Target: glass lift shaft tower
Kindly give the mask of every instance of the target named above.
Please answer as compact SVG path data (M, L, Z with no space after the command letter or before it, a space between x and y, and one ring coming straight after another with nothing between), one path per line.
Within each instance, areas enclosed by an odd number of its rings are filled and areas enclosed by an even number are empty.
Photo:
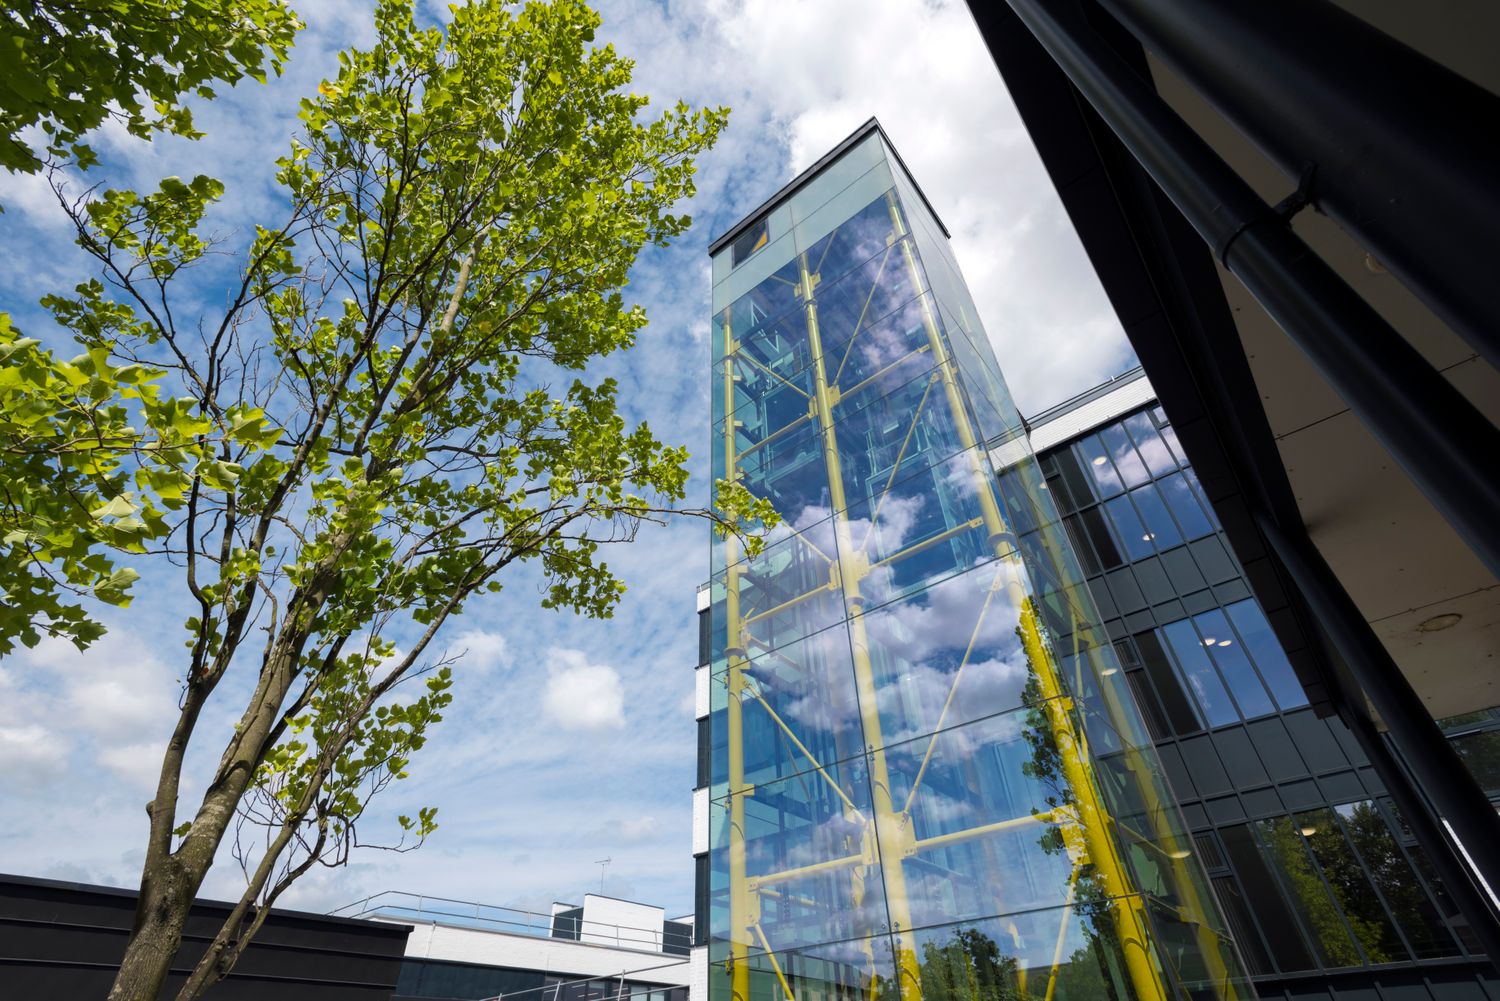
M1249 998L1241 967L1051 505L940 225L873 120L714 248L714 472L772 500L784 519L760 554L748 559L733 538L715 543L713 574L710 988L713 1001L820 1001L824 998L1110 999ZM1005 486L984 443L999 439Z

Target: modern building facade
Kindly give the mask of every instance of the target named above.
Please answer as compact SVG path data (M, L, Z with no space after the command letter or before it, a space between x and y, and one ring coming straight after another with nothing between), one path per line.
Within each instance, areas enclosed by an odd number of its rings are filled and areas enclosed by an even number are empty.
M1142 371L1137 370L1027 421L1040 465L1135 697L1260 998L1326 1000L1355 996L1436 1001L1500 996L1500 986L1465 915L1457 908L1354 734L1336 717L1318 715L1252 592L1174 430ZM1500 718L1488 711L1453 720L1446 728L1473 772L1500 799Z
M1500 822L1461 754L1489 737L1451 744L1436 720L1482 716L1500 700L1500 409L1500 307L1489 264L1500 217L1500 145L1474 141L1475 123L1500 120L1500 68L1491 43L1500 31L1500 7L1470 0L1434 5L1372 0L1010 0L969 7L1102 284L1223 526L1224 534L1318 713L1336 715L1355 737L1490 955L1500 957Z
M1130 690L1130 675L1110 642L936 216L873 120L713 244L714 474L771 500L783 518L756 554L732 538L715 540L699 696L704 740L699 915L710 1000L967 997L1149 1000L1249 997L1244 969ZM1005 461L1002 482L991 459L995 442Z
M587 893L581 904L556 903L549 914L388 890L334 912L358 918L361 925L398 925L411 930L400 967L393 1000L438 999L449 1001L688 1001L691 918L672 920L659 907Z

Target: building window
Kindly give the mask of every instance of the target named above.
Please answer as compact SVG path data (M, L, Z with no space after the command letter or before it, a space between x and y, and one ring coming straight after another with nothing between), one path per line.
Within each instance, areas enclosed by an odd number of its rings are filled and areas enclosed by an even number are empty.
M751 224L733 243L731 249L732 258L731 263L733 267L737 267L757 251L768 244L768 221L764 217Z

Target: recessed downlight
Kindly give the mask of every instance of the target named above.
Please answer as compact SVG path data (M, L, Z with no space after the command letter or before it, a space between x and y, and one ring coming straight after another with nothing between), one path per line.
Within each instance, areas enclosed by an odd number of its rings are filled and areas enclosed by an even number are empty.
M1092 464L1096 466L1100 466L1104 465L1106 461L1106 457L1101 455L1096 457L1092 460Z
M1232 641L1227 639L1218 641L1216 645L1219 647L1227 647L1232 645Z

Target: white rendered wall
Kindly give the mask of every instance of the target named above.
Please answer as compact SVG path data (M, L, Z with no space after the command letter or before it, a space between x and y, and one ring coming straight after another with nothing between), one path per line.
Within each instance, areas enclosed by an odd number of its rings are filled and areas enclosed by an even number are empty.
M585 894L580 938L582 942L636 949L660 950L662 946L664 908L592 894Z
M417 924L407 940L406 956L540 971L566 977L597 978L625 976L630 979L676 986L688 986L690 981L690 958L607 947L591 943L460 928L433 924Z
M689 1001L708 1001L708 951L706 946L696 946L691 950L689 970Z

